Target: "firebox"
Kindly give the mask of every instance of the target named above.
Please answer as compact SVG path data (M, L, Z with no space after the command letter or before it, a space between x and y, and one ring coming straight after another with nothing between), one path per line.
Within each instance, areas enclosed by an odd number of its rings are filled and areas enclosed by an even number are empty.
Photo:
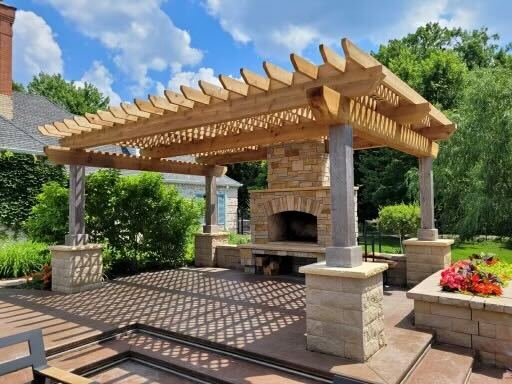
M317 217L308 213L297 211L285 211L271 215L268 219L269 240L272 242L276 241L299 242L317 243L318 239L317 224Z

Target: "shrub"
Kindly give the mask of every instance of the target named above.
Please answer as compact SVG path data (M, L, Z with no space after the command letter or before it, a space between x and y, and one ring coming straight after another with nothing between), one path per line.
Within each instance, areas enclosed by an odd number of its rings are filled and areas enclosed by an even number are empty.
M405 235L414 233L420 227L420 208L415 205L400 204L398 205L392 205L384 207L379 210L379 216L378 220L379 224L379 229L385 232L391 233L399 235L400 243L400 247L403 253L403 247L402 242Z
M41 191L44 184L50 181L54 181L61 185L65 184L67 179L64 167L52 165L46 158L27 154L15 154L8 151L0 152L0 225L11 231L16 235L23 229L23 223L29 215L33 206L36 202L36 197Z
M190 200L182 197L174 187L164 185L160 174L144 173L140 175L121 177L118 171L107 170L97 172L88 176L86 182L87 201L86 206L86 227L92 241L107 244L104 263L106 273L112 276L150 270L164 269L184 265L191 247L193 234L198 230L204 204L198 200ZM67 230L67 189L51 185L46 187L26 224L30 237L52 242L62 241Z
M63 241L65 235L68 231L68 189L55 182L51 182L43 186L42 191L36 198L36 203L32 209L31 213L25 224L25 229L28 235L32 240L45 243L52 244Z
M35 272L41 271L44 265L50 263L50 253L46 244L27 241L21 242L7 242L0 246L0 278L12 278L16 277L27 276Z
M250 243L251 239L250 235L244 234L239 234L232 232L229 233L228 242L230 244L237 245Z

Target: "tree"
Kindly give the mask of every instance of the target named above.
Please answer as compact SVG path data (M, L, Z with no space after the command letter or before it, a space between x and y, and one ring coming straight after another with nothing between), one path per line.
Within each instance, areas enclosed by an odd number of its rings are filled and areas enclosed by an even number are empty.
M243 184L238 190L238 203L239 209L246 213L249 211L250 201L249 190L264 189L267 185L267 165L266 161L255 161L257 162L237 163L228 165L227 175L237 181Z
M400 39L391 40L386 44L380 46L374 56L428 100L446 112L456 109L464 92L465 78L470 70L481 68L491 68L508 65L512 68L509 52L509 46L503 48L499 46L499 36L489 34L486 28L472 31L466 31L459 28L445 28L436 23L430 23L419 28L414 32ZM413 202L411 193L410 176L417 172L417 164L416 159L408 155L387 149L381 149L370 151L364 151L356 155L356 182L361 184L360 214L362 218L373 218L379 206L403 202Z
M473 70L467 78L459 108L453 117L458 123L458 129L450 140L442 145L435 171L438 203L441 207L440 217L443 229L456 232L465 238L484 233L507 236L512 233L512 94L512 69L499 67Z
M12 90L15 91L22 92L26 92L26 90L23 84L13 81L12 84Z
M67 82L60 74L52 75L41 73L33 78L27 86L28 93L38 94L47 98L56 104L59 105L71 113L78 115L83 115L88 112L91 113L95 112L99 109L104 109L108 107L109 103L109 98L102 95L100 91L93 85L89 83L85 83L82 88L78 86L73 82Z
M402 243L403 239L406 235L415 233L418 229L420 225L420 207L416 205L397 204L383 207L379 211L378 221L379 229L385 232L399 235L400 245L401 250L403 254L403 245Z

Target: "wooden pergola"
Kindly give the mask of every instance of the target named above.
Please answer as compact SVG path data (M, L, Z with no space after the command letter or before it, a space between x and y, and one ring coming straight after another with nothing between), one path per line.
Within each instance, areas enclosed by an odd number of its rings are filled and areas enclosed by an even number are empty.
M344 58L325 45L319 46L323 64L316 65L296 54L289 55L294 71L290 72L269 62L262 63L266 76L241 68L242 81L223 75L218 76L222 87L199 80L199 89L181 86L181 93L166 90L163 96L150 95L147 100L136 99L133 103L127 103L39 127L42 134L59 138L59 146L47 147L45 151L50 160L58 164L129 169L201 175L207 178L207 214L205 231L215 231L215 177L224 174L225 164L266 159L268 146L277 143L323 138L328 144L331 160L331 196L333 207L333 229L350 219L353 178L352 150L380 147L390 147L420 158L422 218L424 237L435 236L433 213L432 160L438 153L438 141L449 137L457 128L447 117L383 65L348 40L342 39ZM139 157L99 152L93 148L110 144L140 149ZM333 230L333 246L352 246L350 237ZM187 163L166 159L181 155L194 155L198 163ZM70 208L80 220L80 205L84 201L76 196ZM70 227L70 236L80 233Z

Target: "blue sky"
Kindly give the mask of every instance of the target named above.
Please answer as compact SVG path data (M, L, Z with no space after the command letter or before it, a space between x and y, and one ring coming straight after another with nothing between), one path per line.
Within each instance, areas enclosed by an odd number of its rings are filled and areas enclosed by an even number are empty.
M512 0L390 0L386 2L375 0L344 1L336 0L67 0L5 0L18 9L14 30L14 79L25 84L38 72L60 73L68 80L92 82L115 103L162 92L165 88L176 89L180 84L193 85L200 79L215 82L219 73L238 77L241 66L262 73L261 61L268 60L289 69L289 52L296 52L317 63L321 61L317 44L326 43L341 53L340 38L346 36L366 50L373 50L389 39L403 36L429 21L436 21L447 26L460 26L471 29L487 26L492 33L500 33L503 43L512 41Z

